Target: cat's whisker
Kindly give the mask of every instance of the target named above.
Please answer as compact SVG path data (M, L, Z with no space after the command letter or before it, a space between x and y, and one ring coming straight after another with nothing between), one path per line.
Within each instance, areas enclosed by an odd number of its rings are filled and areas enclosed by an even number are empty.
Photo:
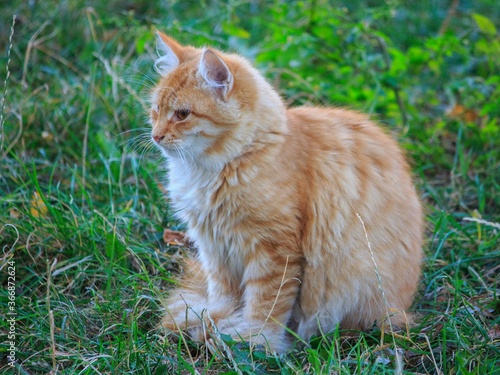
M183 152L182 151L181 147L176 143L175 144L174 142L173 147L175 151L179 158L180 157L185 163L185 157Z
M114 135L114 138L122 136L126 134L127 134L140 131L141 132L151 131L149 127L145 127L143 128L137 128L131 129L124 131L121 132L116 135Z
M152 86L153 88L156 84L156 83L154 79L146 74L142 73L142 74L136 69L129 67L125 67L126 70L131 70L135 73L131 74L123 75L123 79L127 79L128 80L133 79L140 83L144 83L146 82Z
M121 143L122 144L133 144L140 141L149 139L150 137L150 133L142 132L144 133L141 133L128 139L123 140Z
M141 91L145 89L152 90L156 87L153 84L147 83L142 80L131 77L122 77L125 83L126 82L128 84L136 84L140 87L139 91Z
M95 56L100 60L104 67L107 73L112 79L115 82L124 89L146 110L146 104L143 98L138 95L138 91L131 87L128 83L124 81L123 77L119 75L110 62L111 61L107 59L100 53L96 53Z
M185 154L191 157L191 162L193 162L195 161L194 152L190 143L182 139L180 139L178 144L181 149L183 152Z
M107 62L106 68L110 73L112 70L112 68L121 68L126 71L133 71L135 74L120 74L116 71L113 71L116 78L120 81L126 84L129 89L134 91L136 94L140 91L145 88L152 90L156 85L155 80L150 76L142 72L136 68L123 64L117 63L113 61L112 65ZM129 85L131 84L130 83L139 85L139 90L134 90L136 88ZM107 61L104 58L100 58L102 62Z
M129 140L124 141L121 145L126 144L126 149L128 153L135 153L139 154L149 153L154 146L150 138L149 132L144 134L141 134Z
M186 142L182 141L178 143L176 143L176 147L178 147L179 153L181 157L185 163L189 163L189 161L187 159L187 157L191 156L189 151L186 146L187 146Z
M138 160L138 164L140 165L143 159L146 154L155 154L159 156L157 151L159 150L155 147L155 145L150 142L144 146L142 151L139 156Z
M154 87L156 84L156 82L150 75L146 74L140 70L131 66L125 64L119 63L114 63L113 65L123 68L126 70L130 70L134 72L135 73L135 77L141 77L148 80ZM134 77L134 74L129 76ZM128 76L123 76L126 77Z

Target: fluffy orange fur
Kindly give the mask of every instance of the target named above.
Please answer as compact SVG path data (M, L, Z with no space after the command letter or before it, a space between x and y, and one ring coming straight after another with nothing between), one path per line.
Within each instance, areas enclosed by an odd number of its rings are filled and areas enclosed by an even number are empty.
M199 49L182 45L162 33L158 33L157 46L159 57L155 64L162 77L152 95L152 138L168 160L168 193L178 218L187 224L189 236L197 249L197 258L189 261L186 274L179 288L170 292L162 325L170 331L184 330L196 339L205 340L207 327L253 343L269 345L272 350L281 352L290 347L291 341L287 329L306 339L320 330L326 332L339 326L343 329L366 329L391 317L392 324L401 326L406 323L404 311L410 306L419 281L422 252L422 218L421 205L410 176L408 165L398 145L365 115L344 109L305 107L287 109L279 95L249 62L237 55L223 53L210 48Z

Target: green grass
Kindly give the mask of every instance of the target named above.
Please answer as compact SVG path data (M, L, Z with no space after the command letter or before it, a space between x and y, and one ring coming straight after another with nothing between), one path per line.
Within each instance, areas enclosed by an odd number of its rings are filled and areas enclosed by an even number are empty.
M0 242L1 318L0 371L24 374L46 374L283 373L383 374L388 373L500 374L500 227L500 11L494 0L460 1L449 18L449 1L425 0L410 6L398 1L290 2L222 1L203 2L117 1L46 1L0 4L0 83L8 73L0 147ZM248 348L222 336L214 353L200 344L166 339L156 328L162 313L161 299L173 287L185 249L163 243L163 228L183 229L173 219L159 184L165 179L163 160L148 144L147 95L157 77L152 69L155 27L167 32L185 42L200 46L207 44L237 51L255 62L293 106L307 103L349 106L372 114L398 138L412 160L414 174L427 210L426 256L421 285L413 309L419 318L414 327L397 335L375 330L347 338L339 332L324 333L281 357ZM9 319L8 261L15 263L16 368L7 366ZM17 15L12 44L9 40L13 14Z

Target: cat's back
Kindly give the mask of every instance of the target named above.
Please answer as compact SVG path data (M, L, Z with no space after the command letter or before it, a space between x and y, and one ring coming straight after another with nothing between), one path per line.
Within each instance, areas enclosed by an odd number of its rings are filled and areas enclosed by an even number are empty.
M385 130L370 119L367 115L343 108L301 107L288 109L287 114L288 125L290 132L290 141L296 155L300 155L305 169L326 173L330 169L335 175L345 173L349 181L355 185L350 190L359 190L364 182L374 183L379 182L384 184L390 181L402 180L405 187L413 189L408 163L398 144Z
M335 151L337 155L344 152L349 153L356 153L359 158L363 152L373 157L391 154L392 158L396 157L404 159L397 144L381 127L376 124L365 114L343 108L319 107L295 107L287 110L288 123L291 133L309 143L310 151Z

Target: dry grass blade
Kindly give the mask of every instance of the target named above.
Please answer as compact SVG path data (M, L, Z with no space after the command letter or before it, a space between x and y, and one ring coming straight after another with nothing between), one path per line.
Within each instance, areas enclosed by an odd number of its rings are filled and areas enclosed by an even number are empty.
M373 264L376 275L377 276L378 286L382 296L384 304L386 308L386 314L388 323L392 334L394 332L392 324L390 317L390 310L382 283L382 280L378 268L373 250L372 250L365 224L360 215L357 212L356 215L362 226L367 244ZM395 374L400 375L402 372L402 365L401 350L397 346L394 336L392 336L394 348L394 354L396 359ZM383 345L383 338L381 341L381 345ZM384 332L382 328L382 333Z
M7 55L7 61L5 69L6 69L6 74L4 82L4 87L2 99L0 107L0 152L3 152L4 147L5 143L4 124L4 116L7 94L7 86L10 73L9 67L11 59L12 41L16 19L16 15L13 15L8 44Z

